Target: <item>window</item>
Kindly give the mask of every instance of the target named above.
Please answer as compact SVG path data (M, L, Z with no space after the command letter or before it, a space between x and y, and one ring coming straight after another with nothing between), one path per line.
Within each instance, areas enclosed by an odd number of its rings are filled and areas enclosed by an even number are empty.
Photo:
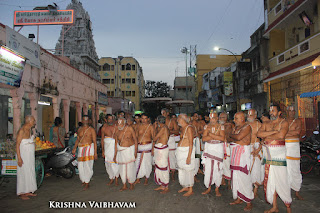
M111 91L111 97L114 97L114 91Z
M122 97L124 97L124 91L122 91Z
M126 66L126 70L131 70L131 64L128 63Z
M114 71L114 65L111 65L111 71Z
M125 79L123 77L122 82L123 85L125 83Z
M125 65L122 65L122 70L125 70Z
M110 97L114 97L114 91L107 91L107 96Z
M110 65L107 63L106 62L103 66L103 70L106 71L110 71Z
M135 91L132 91L132 97L135 97Z
M132 65L132 70L135 70L135 65Z
M111 84L114 84L114 79L111 79Z
M131 91L126 91L126 96L131 96Z
M127 84L131 84L131 79L129 78L127 78L126 81Z
M135 78L132 78L132 84L135 84Z
M110 79L104 79L102 80L103 84L110 84Z

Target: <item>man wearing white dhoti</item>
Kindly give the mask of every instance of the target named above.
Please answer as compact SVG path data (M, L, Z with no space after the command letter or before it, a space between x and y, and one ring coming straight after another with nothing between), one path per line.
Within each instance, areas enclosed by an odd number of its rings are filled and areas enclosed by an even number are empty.
M82 123L83 123L82 127L79 128L78 132L78 136L73 149L72 153L75 154L77 148L79 148L78 153L78 163L79 177L85 190L89 189L89 183L93 175L93 166L94 162L97 158L97 150L96 135L96 131L90 126L89 125L89 117L85 115L82 119Z
M170 136L168 141L169 155L169 168L171 173L171 177L174 182L175 177L174 176L175 171L177 168L177 162L175 152L176 150L175 135L179 135L179 128L177 122L176 123L175 119L171 119L169 115L169 110L165 108L161 110L161 112L162 116L166 117L166 125L169 129L170 133Z
M254 196L257 197L258 187L263 183L264 177L264 167L262 164L262 145L259 138L257 137L257 133L260 128L262 124L257 120L257 112L255 109L251 109L248 111L247 118L248 123L250 126L252 131L251 136L251 164L250 169L251 179L254 186Z
M194 177L195 159L195 151L193 143L193 135L192 126L188 125L189 121L189 118L184 114L180 114L178 118L178 123L180 127L181 125L181 136L182 136L177 148L176 152L176 156L178 169L179 184L183 187L182 189L178 191L179 193L187 191L186 192L183 196L187 196L187 197L193 194Z
M230 145L226 139L225 138L224 146L224 150L223 169L223 177L221 185L226 185L225 180L225 179L228 180L228 189L231 189L231 171L230 167L231 159L230 157L231 153ZM219 116L219 124L224 125L225 130L225 134L226 138L228 138L232 131L234 127L234 125L232 122L228 122L228 116L225 112L221 112Z
M300 169L300 137L302 126L301 120L299 118L295 118L295 110L293 106L288 106L287 109L288 118L287 119L289 126L289 130L286 136L285 141L286 150L287 168L289 185L295 192L296 197L300 200L303 200L303 198L299 193L301 187L302 181L302 177Z
M221 193L219 192L219 188L221 184L222 178L223 165L224 149L224 138L225 140L224 126L218 123L218 114L213 112L209 114L210 119L210 123L204 127L203 140L205 142L204 147L204 151L202 157L202 162L204 169L204 183L207 188L207 190L201 194L208 194L211 190L211 185L216 185L215 191L217 196L221 196Z
M160 115L159 117L158 115L156 122L155 122L158 127L158 132L155 137L155 139L154 137L155 143L154 147L152 151L152 155L154 155L155 162L155 166L154 177L156 184L161 186L153 190L163 190L159 193L163 194L167 193L169 190L169 176L168 157L169 151L167 143L168 142L169 134L169 130L167 126L165 124L165 117Z
M250 175L249 171L251 164L250 158L251 152L251 145L250 147L251 139L251 127L246 123L245 118L245 114L242 112L237 112L234 117L235 127L232 132L229 136L228 141L230 142L231 150L231 175L233 198L237 199L229 205L235 205L243 203L241 202L246 202L246 206L244 210L249 212L252 208L251 200L252 201L254 197L252 184Z
M196 156L195 162L195 166L194 170L195 176L195 181L198 182L200 181L196 178L196 176L199 171L202 173L202 171L200 171L200 166L201 150L202 150L200 138L203 133L203 131L201 123L199 121L199 117L198 113L194 112L192 118L192 122L191 120L190 125L192 125L194 130L194 139L193 139L195 151L195 158Z
M289 128L289 124L286 120L281 118L281 108L277 105L270 105L270 122L263 123L257 134L258 137L263 138L264 142L263 150L264 156L265 171L264 186L266 201L274 206L271 209L265 212L278 212L279 210L277 204L277 196L279 196L285 204L287 208L287 212L291 212L291 202L292 202L290 186L288 181L286 164L287 164L286 158L285 137L287 133Z
M136 179L136 173L135 162L137 155L138 142L135 134L134 129L126 124L126 120L123 118L119 118L116 133L116 138L115 136L117 146L115 146L115 151L114 162L118 163L119 165L120 176L123 184L123 186L120 191L128 190L126 182L128 181L130 185L130 190L134 190L134 183Z
M146 114L142 114L141 117L141 123L138 127L136 133L137 133L138 145L138 151L136 161L135 163L136 167L136 173L137 179L135 183L135 184L140 183L140 178L146 177L145 178L144 186L148 184L148 179L150 176L152 169L152 157L151 153L153 145L152 141L155 135L155 133L154 126L150 123L149 122L148 117Z
M33 116L26 116L25 120L25 124L19 129L17 136L16 153L17 165L18 163L17 170L17 195L23 200L27 200L31 198L38 195L34 193L37 189L36 177L35 170L35 147L34 136L31 136L31 129L35 127L36 122Z
M115 134L116 128L113 121L113 117L111 114L107 114L105 119L105 123L101 130L101 137L103 140L102 144L101 142L102 152L102 157L105 158L105 165L110 181L107 185L111 185L115 178L115 183L116 187L118 185L119 169L119 165L113 161L115 148Z

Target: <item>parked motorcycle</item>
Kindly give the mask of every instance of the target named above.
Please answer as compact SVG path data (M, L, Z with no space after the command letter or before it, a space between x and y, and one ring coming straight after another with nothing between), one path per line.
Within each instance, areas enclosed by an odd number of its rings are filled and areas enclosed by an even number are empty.
M45 169L46 173L50 172L68 179L72 178L75 174L75 166L77 165L77 161L75 161L76 157L71 152L71 151L70 147L66 147L66 148L59 152L54 153L54 155L50 156L47 160L45 164Z
M307 174L311 172L315 167L320 167L320 135L318 130L314 131L312 136L301 144L300 148L301 156L300 162L301 172L303 174Z

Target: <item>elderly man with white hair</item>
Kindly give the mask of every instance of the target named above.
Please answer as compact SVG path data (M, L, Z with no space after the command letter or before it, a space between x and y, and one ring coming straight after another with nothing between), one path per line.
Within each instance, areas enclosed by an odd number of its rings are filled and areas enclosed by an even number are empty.
M180 185L182 185L182 189L178 191L179 193L183 192L187 192L183 195L187 197L193 194L194 177L195 159L195 150L193 144L193 135L192 126L188 125L189 121L189 119L186 114L180 114L178 118L178 123L180 127L181 125L181 139L176 150L176 156L178 169L179 181Z

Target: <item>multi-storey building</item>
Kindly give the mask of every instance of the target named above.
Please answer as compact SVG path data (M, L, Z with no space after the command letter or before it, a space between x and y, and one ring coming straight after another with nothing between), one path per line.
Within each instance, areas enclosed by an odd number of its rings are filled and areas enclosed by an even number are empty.
M128 99L135 105L135 110L141 110L141 102L144 97L144 78L142 68L139 63L135 58L131 57L125 57L119 56L118 58L106 57L102 57L99 61L100 69L99 73L103 84L108 85L108 91L107 93L109 97L120 97Z
M203 54L198 54L196 58L196 70L195 77L196 87L195 96L196 104L195 102L196 109L201 111L205 108L208 107L204 104L206 101L206 95L204 91L202 89L202 85L203 75L213 70L217 67L226 67L230 65L230 63L235 62L237 57L238 61L242 58L238 54L237 56L231 55L225 55Z
M195 101L195 90L196 84L193 76L188 76L186 80L186 77L175 77L174 81L174 85L173 100L188 100ZM181 105L181 106L174 107L174 112L175 114L182 113L190 113L194 112L194 106L185 106Z
M263 81L268 84L269 96L269 103L274 102L279 103L284 108L289 105L294 105L299 116L305 121L307 132L318 125L318 118L320 105L315 91L319 91L320 75L320 56L320 0L265 0L265 7L266 15L264 36L269 39L269 59L270 75Z
M245 82L244 88L249 94L250 98L252 101L252 108L258 111L258 117L266 110L267 104L267 90L264 86L263 80L267 77L269 73L268 68L268 39L264 38L263 36L265 28L265 24L263 24L250 36L251 46L242 54L244 59L250 59L251 69L250 78L246 79Z

